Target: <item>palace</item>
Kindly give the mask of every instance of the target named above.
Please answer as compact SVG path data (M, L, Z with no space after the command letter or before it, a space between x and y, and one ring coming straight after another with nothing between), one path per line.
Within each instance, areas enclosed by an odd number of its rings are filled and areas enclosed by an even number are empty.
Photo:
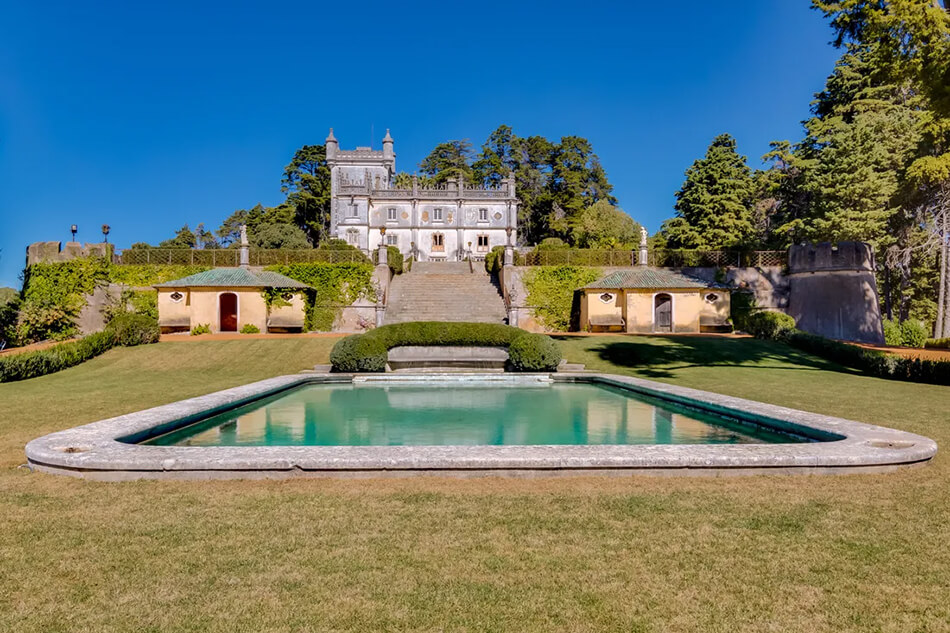
M478 184L467 185L462 178L450 179L442 187L421 188L415 175L410 189L399 189L394 186L396 172L393 140L387 129L381 151L362 146L352 150L341 150L331 128L326 144L327 163L331 170L331 234L368 253L385 243L420 261L483 259L492 247L516 244L518 203L515 193L515 183L512 177L503 178L498 188L483 188Z

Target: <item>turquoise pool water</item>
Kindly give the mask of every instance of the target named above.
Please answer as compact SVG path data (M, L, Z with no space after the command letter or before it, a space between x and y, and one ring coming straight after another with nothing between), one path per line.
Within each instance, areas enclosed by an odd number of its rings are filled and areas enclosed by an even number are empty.
M338 384L302 386L214 416L143 443L152 445L203 446L296 446L567 445L642 444L730 444L803 442L807 440L603 385L587 384L558 384L534 386L431 384L379 385Z

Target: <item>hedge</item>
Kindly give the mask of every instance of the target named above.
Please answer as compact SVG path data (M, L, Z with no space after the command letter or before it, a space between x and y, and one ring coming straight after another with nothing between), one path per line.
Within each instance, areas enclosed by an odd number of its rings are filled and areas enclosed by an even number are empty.
M876 350L863 348L859 346L792 329L785 337L786 342L792 346L844 366L853 368L873 376L890 379L945 385L950 385L950 361L939 361L905 357Z
M950 337L945 337L947 338L930 339L926 342L924 347L928 349L950 349Z
M130 314L128 319L116 319L103 331L86 336L78 340L62 343L47 349L0 356L0 382L10 382L28 379L56 372L79 364L104 353L115 346L130 346L156 342L158 338L158 323L146 316Z
M384 372L387 361L388 350L400 346L480 346L505 347L509 349L511 368L516 371L554 371L561 359L560 348L546 335L529 333L516 327L499 324L445 322L410 322L383 326L362 334L348 336L337 343L331 352L330 358L334 371L347 372Z

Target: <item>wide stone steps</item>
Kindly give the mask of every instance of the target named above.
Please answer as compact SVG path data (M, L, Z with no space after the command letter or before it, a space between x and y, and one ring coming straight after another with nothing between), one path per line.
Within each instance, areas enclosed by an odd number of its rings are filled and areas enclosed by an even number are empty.
M418 262L413 265L412 272L397 276L390 287L384 324L414 321L442 321L504 323L507 316L502 296L489 275L476 265L474 274L467 262Z

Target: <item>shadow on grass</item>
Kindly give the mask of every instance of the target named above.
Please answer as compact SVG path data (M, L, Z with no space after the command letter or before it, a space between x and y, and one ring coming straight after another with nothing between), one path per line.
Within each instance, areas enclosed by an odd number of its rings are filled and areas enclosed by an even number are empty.
M655 378L672 378L676 370L698 367L731 366L743 366L796 371L833 371L861 375L858 372L807 354L782 343L749 339L736 339L705 337L631 337L620 340L613 340L585 350L598 356L602 360L616 366L634 369L643 375ZM569 340L576 337L555 337L560 340Z

